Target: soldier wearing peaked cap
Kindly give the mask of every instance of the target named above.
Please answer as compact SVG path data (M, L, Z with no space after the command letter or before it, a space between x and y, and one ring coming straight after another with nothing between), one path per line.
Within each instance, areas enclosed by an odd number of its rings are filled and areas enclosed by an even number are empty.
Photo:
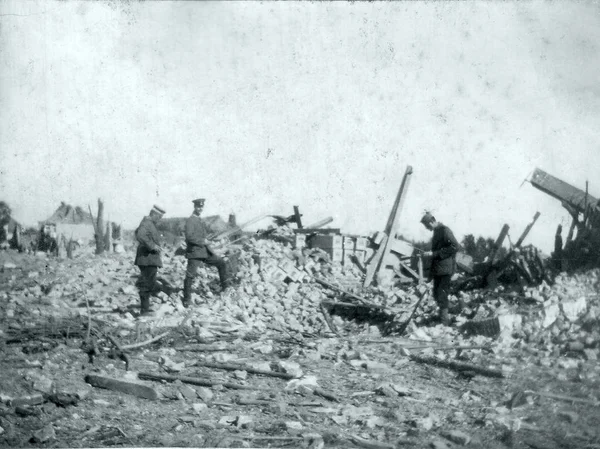
M431 267L431 275L433 279L433 296L439 308L439 317L443 325L449 325L448 304L448 297L451 278L455 271L455 259L460 245L449 228L442 223L437 221L433 215L426 211L420 222L429 230L433 231L432 244L432 250L423 254L432 258Z
M141 274L138 286L141 305L141 314L144 315L150 313L150 296L157 291L157 274L158 268L162 266L161 253L162 249L161 244L161 237L156 225L165 213L164 209L154 205L149 214L143 218L135 233L138 244L135 261L134 263L139 267Z
M205 224L201 219L200 216L204 207L205 199L200 198L192 201L194 208L193 214L186 220L185 229L186 251L186 256L188 262L183 290L183 305L187 308L191 303L191 288L198 269L203 263L214 266L218 269L222 291L225 290L230 284L226 262L220 257L215 254L207 244L206 239L209 231Z

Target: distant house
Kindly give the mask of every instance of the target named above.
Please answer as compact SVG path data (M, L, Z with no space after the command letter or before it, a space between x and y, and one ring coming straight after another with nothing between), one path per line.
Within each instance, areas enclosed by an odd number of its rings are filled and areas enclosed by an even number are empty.
M61 201L61 204L53 214L46 220L39 222L40 228L48 224L54 224L56 227L56 237L64 236L65 239L82 240L86 242L94 239L94 229L92 217L79 206L73 207Z

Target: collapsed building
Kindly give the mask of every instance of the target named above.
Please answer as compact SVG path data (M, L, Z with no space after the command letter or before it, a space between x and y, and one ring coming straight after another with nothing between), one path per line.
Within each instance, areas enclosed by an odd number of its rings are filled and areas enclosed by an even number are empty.
M532 186L541 191L560 201L562 205L572 217L572 222L564 245L555 257L560 258L563 266L568 270L584 267L600 266L600 201L588 193L587 182L585 191L575 187L547 173L537 167L533 172L529 180Z

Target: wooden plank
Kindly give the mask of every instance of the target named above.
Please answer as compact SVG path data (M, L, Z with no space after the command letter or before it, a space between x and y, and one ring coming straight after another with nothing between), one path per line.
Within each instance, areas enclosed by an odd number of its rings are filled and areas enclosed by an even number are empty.
M209 368L233 371L239 370L248 372L248 373L268 376L282 378L288 380L294 379L296 376L288 373L271 371L267 371L240 364L236 364L230 363L230 364L211 362L197 361L194 366L199 366Z
M400 266L406 270L415 280L419 280L420 278L419 274L413 270L403 262L401 260L400 265Z
M383 309L385 307L371 304L365 299L359 296L347 291L328 282L322 279L316 278L314 280L318 283L330 289L338 291L347 296L354 299L358 300L361 304L367 306L365 307L379 308Z
M367 287L371 284L376 271L383 257L388 236L384 234L383 239L377 251L371 260L371 261L367 267L367 272L366 270L365 278L363 283L363 287Z
M95 387L107 389L124 393L151 400L158 400L158 393L152 388L148 386L133 382L110 378L109 377L90 374L85 376L85 382Z
M516 248L519 248L536 222L540 215L540 212L536 212L531 223L527 225L527 226L519 238L515 245Z
M412 167L408 165L401 184L394 204L384 231L388 238L382 243L383 248L383 252L374 271L374 272L370 279L366 278L363 286L368 286L372 282L373 278L381 268L382 261L385 260L390 251L390 244L393 239L393 233L395 228L406 196L406 192L410 183L411 177L413 171ZM370 273L367 270L367 275Z
M324 234L340 234L342 229L338 228L332 228L320 229L318 228L313 225L310 227L306 227L302 229L293 229L293 232L299 234L317 234L315 233Z
M495 256L499 248L501 247L504 240L507 235L509 230L509 226L508 224L504 224L491 252L489 255L489 260L488 262L489 266L492 266Z
M294 212L295 221L299 230L303 228L301 219L301 215L299 211L299 206L293 206Z
M585 211L586 197L586 192L571 185L537 168L533 172L530 182L532 186L557 199L568 204L575 209L579 213ZM587 197L587 202L593 204L597 204L598 199L588 194Z
M503 378L504 374L499 370L486 368L476 365L467 363L457 362L450 360L443 360L427 356L419 356L412 354L408 357L414 361L421 363L428 364L458 371L469 371L489 377Z
M178 376L163 374L159 374L140 372L137 377L144 380L163 381L173 382L178 380L184 383L188 383L193 385L206 386L208 387L220 385L227 388L245 390L267 391L271 391L266 388L261 388L219 381L208 379L185 376Z

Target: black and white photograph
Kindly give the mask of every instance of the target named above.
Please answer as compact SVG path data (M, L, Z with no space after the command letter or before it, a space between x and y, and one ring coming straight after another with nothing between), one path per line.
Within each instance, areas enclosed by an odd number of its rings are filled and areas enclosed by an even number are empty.
M0 448L209 448L398 449L403 448L600 449L600 1L469 1L113 0L0 0Z

